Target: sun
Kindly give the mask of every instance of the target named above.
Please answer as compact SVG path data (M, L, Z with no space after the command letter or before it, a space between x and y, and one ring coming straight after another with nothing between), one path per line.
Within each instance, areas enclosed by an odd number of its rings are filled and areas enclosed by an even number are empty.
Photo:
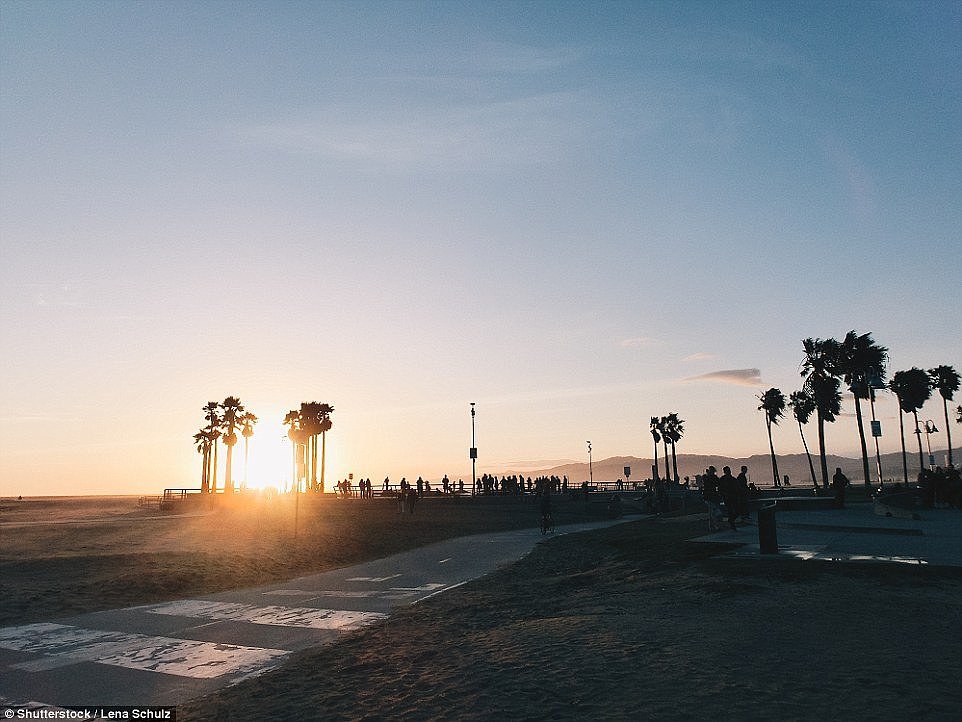
M287 435L287 429L279 419L261 418L254 428L254 433L249 442L249 456L247 474L247 487L251 489L261 489L271 487L281 490L290 487L292 472L292 445ZM234 447L243 453L243 439Z

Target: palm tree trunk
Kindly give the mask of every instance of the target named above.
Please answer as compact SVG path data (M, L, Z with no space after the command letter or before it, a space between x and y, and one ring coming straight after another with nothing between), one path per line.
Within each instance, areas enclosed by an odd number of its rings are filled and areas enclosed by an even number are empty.
M822 481L822 485L824 489L828 489L828 473L826 453L825 449L824 420L820 412L817 413L819 444L820 466Z
M323 493L325 489L325 466L326 444L326 432L322 432L321 437L321 467L320 488L320 492Z
M311 437L311 491L317 491L317 436L315 435Z
M870 484L870 477L867 447L863 425L863 420L859 398L856 392L855 397L855 405L857 425L859 434L861 448L864 482L866 489Z
M950 425L948 411L947 399L943 396L943 403L945 418L945 427L947 435L948 449L948 466L953 468L953 458Z
M816 483L816 475L810 452L803 431L802 424L799 422L798 424L801 438L803 442L803 446L805 450L813 483Z
M654 467L655 477L653 481L658 481L659 473L658 450L658 443L656 440L654 443Z
M900 404L899 411L900 433L902 457L903 463L904 482L907 486L909 482L907 467L907 455L905 443L903 413Z
M227 443L227 453L225 467L224 494L228 494L233 492L232 469L232 453L233 445Z
M666 481L671 479L671 475L669 467L668 446L668 440L665 438L663 438L664 448L665 477Z
M779 487L779 476L776 456L774 451L771 425L771 420L768 413L766 411L766 422L770 446L770 450L773 472L774 485Z
M202 491L203 495L209 493L209 478L208 474L209 464L209 449L204 447L202 457L202 473L201 477Z
M673 475L675 483L679 483L680 481L677 468L676 447L674 439L671 444L672 455L672 459Z
M218 449L219 445L217 440L215 438L214 446L213 469L213 479L212 492L216 494L217 488L217 465Z

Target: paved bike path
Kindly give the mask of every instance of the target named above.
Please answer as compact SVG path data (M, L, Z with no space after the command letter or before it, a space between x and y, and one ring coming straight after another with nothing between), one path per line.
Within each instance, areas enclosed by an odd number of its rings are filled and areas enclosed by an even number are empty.
M306 576L279 583L180 600L86 614L56 621L0 628L0 708L18 705L42 706L117 705L175 705L280 666L293 652L334 642L340 635L386 618L391 611L454 588L521 558L544 538L536 528L456 538L354 566ZM557 527L556 535L603 528L632 518Z

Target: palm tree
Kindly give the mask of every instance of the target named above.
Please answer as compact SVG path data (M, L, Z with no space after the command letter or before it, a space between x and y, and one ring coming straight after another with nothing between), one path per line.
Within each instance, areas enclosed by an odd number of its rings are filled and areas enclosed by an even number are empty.
M786 398L779 388L772 387L758 397L761 402L758 409L764 411L769 441L773 473L774 485L778 487L780 479L777 466L777 461L773 445L772 430L772 424L777 425L779 419L783 416L786 404Z
M238 426L240 415L244 412L244 408L239 399L235 397L229 396L219 405L223 411L221 426L224 431L224 442L227 447L227 453L225 469L224 493L232 493L234 489L232 474L232 450L237 441L235 430Z
M209 468L209 458L211 447L211 440L207 433L206 429L202 428L193 436L197 450L202 456L201 485L201 491L206 494L209 490L209 481L208 476Z
M931 395L931 389L928 375L921 369L914 367L908 370L896 372L889 385L890 390L896 394L900 409L900 432L902 440L903 467L905 483L908 484L907 462L906 458L902 412L913 414L918 442L920 470L925 468L921 440L921 433L918 427L918 412Z
M249 445L249 440L253 433L253 426L257 423L258 419L252 412L246 411L237 419L242 427L242 435L244 438L244 463L245 461L243 488L246 489L248 481L248 467Z
M841 409L840 379L836 377L841 344L835 339L816 339L808 338L803 341L804 358L801 375L805 379L804 388L815 400L818 426L820 467L823 488L828 488L828 474L824 433L824 422L834 422Z
M810 469L812 482L816 483L816 475L810 452L803 431L803 425L808 423L811 416L816 410L815 400L804 389L791 393L789 403L792 409L794 418L796 419Z
M658 454L658 445L661 440L660 430L660 421L658 417L651 417L650 424L650 429L654 442L654 463L653 467L654 473L654 477L653 481L659 481Z
M860 399L868 399L872 391L872 385L883 382L888 355L888 349L875 343L871 333L859 334L853 330L848 332L841 343L838 369L854 396L857 426L859 434L862 458L864 483L866 487L870 484L869 465Z
M205 412L205 418L208 422L206 432L213 447L213 454L208 453L207 461L210 468L207 475L210 485L209 491L216 494L217 488L217 460L218 440L220 436L219 428L221 421L220 417L218 413L219 405L217 401L210 401L203 409Z
M676 445L677 441L681 439L684 433L684 420L680 419L676 412L670 412L666 418L667 422L666 429L671 446L672 458L672 465L673 477L676 484L680 481L677 468Z
M938 390L943 399L943 404L948 446L948 465L953 467L953 457L948 406L948 402L953 399L954 392L960 388L960 375L952 366L941 365L928 371L932 388Z
M959 405L956 410L956 422L962 424L962 405Z
M300 489L300 480L301 476L298 473L298 451L302 446L304 441L305 435L299 425L300 415L297 410L290 410L284 418L283 424L290 427L288 431L288 436L292 443L292 493L298 493ZM303 460L303 454L300 458Z
M665 474L664 478L668 480L672 479L669 467L669 443L668 420L666 416L659 417L659 429L664 447L664 454Z

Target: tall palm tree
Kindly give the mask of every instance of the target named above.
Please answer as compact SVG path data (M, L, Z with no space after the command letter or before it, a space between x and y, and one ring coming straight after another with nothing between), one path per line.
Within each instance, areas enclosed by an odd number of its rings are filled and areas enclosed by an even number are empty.
M205 494L209 492L209 481L208 477L209 457L211 446L211 440L204 427L198 432L193 435L197 451L202 455L201 485L201 492Z
M672 458L672 470L675 483L679 483L680 480L677 468L676 444L682 437L684 433L684 420L681 419L676 412L670 412L666 418L667 422L666 429L671 446Z
M801 374L805 378L804 389L815 399L818 427L820 467L823 488L828 488L828 472L825 446L824 427L825 422L833 422L841 410L840 380L837 376L840 345L836 339L816 339L808 338L803 341L804 357Z
M243 488L247 488L248 478L249 439L253 434L253 426L257 423L258 419L256 415L249 411L245 411L238 419L242 429L242 435L244 439L244 473Z
M864 483L867 487L870 483L868 453L866 443L860 399L868 399L874 383L884 382L885 371L888 358L888 349L875 343L871 333L859 334L853 330L847 333L840 347L838 371L842 374L845 382L854 395L856 418L862 457Z
M953 456L948 408L948 401L953 400L954 392L960 388L960 375L952 366L941 365L928 371L932 388L939 391L943 401L948 447L948 464L953 467Z
M232 450L237 441L237 435L235 430L238 426L240 416L244 411L244 407L238 398L229 396L219 405L223 411L221 426L224 432L224 442L227 448L225 470L224 493L232 493L234 489L232 474Z
M207 460L210 468L207 475L210 483L209 491L216 494L217 488L217 460L218 440L220 436L219 430L221 419L218 413L219 409L219 404L215 401L211 401L202 409L205 413L205 418L208 422L206 429L209 439L213 447L213 455L209 451Z
M918 427L918 412L931 395L931 389L928 375L921 369L914 367L908 370L896 372L889 385L890 390L896 394L900 409L900 432L902 440L903 467L905 483L908 484L908 476L904 437L904 428L902 418L902 412L913 414L918 444L920 471L925 467L921 441L921 433Z
M803 430L803 425L808 423L811 416L816 410L815 402L811 395L803 389L801 390L792 392L788 403L792 409L794 418L796 419L810 469L812 481L815 484L817 478L809 449Z
M653 467L654 473L654 477L653 481L659 481L658 452L658 445L661 440L660 427L660 421L658 417L651 417L650 424L650 431L652 435L654 443L654 463Z
M665 479L668 480L672 479L669 467L669 443L668 420L666 416L659 417L659 430L661 434L664 450Z
M302 450L305 435L299 424L300 418L300 413L296 410L290 410L284 418L283 424L290 427L288 431L288 436L292 443L292 485L291 489L292 493L299 493L301 476L298 472L298 458L301 458L303 468L303 453L299 454L299 450Z
M786 399L780 389L773 387L757 397L761 402L758 409L764 411L769 441L773 473L774 485L778 487L780 480L777 464L777 460L773 445L772 426L778 424L779 419L783 416L786 404Z

